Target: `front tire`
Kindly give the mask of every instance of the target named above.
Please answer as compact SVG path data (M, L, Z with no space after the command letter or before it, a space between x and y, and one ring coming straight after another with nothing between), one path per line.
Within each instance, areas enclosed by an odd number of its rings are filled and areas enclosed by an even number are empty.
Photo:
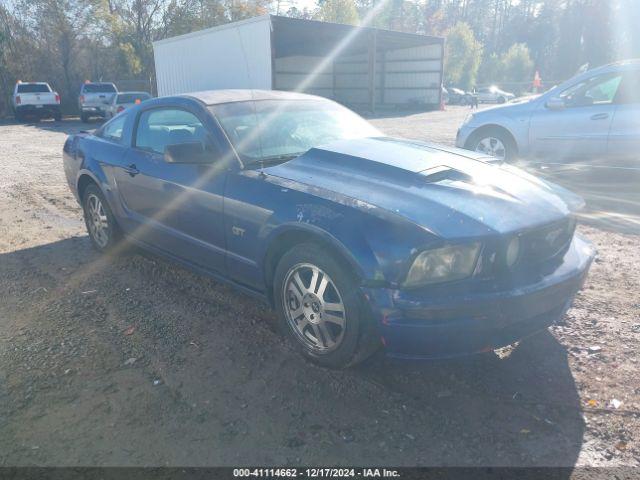
M274 297L281 330L302 355L313 362L322 366L332 368L343 368L354 365L364 360L374 352L378 344L366 315L366 310L358 289L356 280L329 251L318 245L311 243L304 243L296 246L284 255L278 264L274 278Z
M106 252L111 250L121 241L121 233L114 216L104 196L100 190L96 185L88 185L84 193L82 202L85 222L89 236L93 246L100 252Z
M80 118L83 123L88 123L88 122L90 118L87 114L83 113L81 113Z
M465 146L466 149L496 157L501 160L509 162L514 160L517 156L517 147L512 137L504 130L497 128L489 128L491 129L480 130L473 133L470 137Z

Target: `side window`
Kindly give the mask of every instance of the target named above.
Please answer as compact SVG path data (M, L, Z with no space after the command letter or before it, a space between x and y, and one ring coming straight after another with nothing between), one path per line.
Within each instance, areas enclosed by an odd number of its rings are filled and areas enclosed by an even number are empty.
M623 76L622 83L618 91L615 102L619 104L636 104L640 103L640 71L633 71L627 73Z
M568 107L579 107L595 105L605 105L613 103L619 88L622 78L622 74L608 74L590 78L566 89L560 96Z
M191 113L184 110L167 108L150 110L143 112L140 117L136 134L136 147L142 149L155 152L159 154L164 154L165 148L168 145L200 141L204 143L206 135L205 128L197 117Z
M122 142L123 135L123 131L126 119L126 115L122 115L115 118L106 124L102 129L100 135L103 138L120 143Z

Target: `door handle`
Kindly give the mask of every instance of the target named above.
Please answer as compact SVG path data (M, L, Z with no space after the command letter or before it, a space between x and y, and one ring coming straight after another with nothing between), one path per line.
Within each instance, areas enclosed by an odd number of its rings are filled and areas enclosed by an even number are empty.
M131 165L124 167L122 167L125 171L126 172L132 177L140 173L135 164L131 164Z
M599 114L595 114L590 117L591 120L601 120L606 119L609 117L609 113L597 113Z

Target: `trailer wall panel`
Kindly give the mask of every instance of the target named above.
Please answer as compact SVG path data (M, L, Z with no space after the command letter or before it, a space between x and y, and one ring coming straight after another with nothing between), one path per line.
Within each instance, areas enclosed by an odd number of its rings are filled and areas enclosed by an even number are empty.
M271 66L270 21L268 16L259 18L246 22L240 22L160 41L154 43L154 50L158 91L158 95L170 95L211 89L242 88L271 89Z

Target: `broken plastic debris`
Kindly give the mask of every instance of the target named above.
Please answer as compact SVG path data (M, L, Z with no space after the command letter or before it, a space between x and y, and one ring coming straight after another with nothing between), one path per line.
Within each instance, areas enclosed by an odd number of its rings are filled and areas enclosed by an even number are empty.
M130 326L124 330L123 334L127 336L131 335L133 334L135 330L135 326L132 325Z
M609 407L611 407L615 409L617 409L622 405L622 401L618 400L614 398L609 403Z
M133 365L137 360L138 359L133 357L128 359L124 362L124 365Z
M601 351L602 349L602 347L598 346L591 346L588 348L589 352L595 353Z
M587 405L593 407L595 407L597 405L597 401L593 399L591 399L587 401Z
M160 385L161 384L161 380L157 379L153 381L153 385L156 386Z

